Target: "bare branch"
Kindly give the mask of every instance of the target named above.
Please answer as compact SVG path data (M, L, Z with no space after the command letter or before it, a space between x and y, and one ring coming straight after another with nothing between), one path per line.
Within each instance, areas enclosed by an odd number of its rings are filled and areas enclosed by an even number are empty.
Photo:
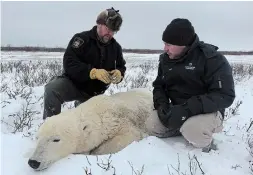
M88 157L86 156L87 161L90 166L91 164L89 161Z
M115 174L116 170L115 168L112 164L112 159L111 161L112 154L110 154L105 164L102 159L100 164L97 160L97 164L98 166L106 171L111 170L109 169L113 169L114 173L113 174L115 175L116 173Z
M141 171L137 170L135 172L135 170L132 164L128 161L129 164L132 170L132 175L133 175L133 173L136 175L142 175L144 172L144 163L142 166Z
M90 171L87 167L83 170L85 171L85 175L92 175L91 170L90 168Z
M196 156L194 154L194 159L195 159L197 163L199 168L201 171L203 175L205 174L201 167L201 166Z
M240 167L241 169L242 167L240 165L236 164L237 165L230 167L235 170Z
M251 118L251 122L247 130L248 133L253 124L253 120Z

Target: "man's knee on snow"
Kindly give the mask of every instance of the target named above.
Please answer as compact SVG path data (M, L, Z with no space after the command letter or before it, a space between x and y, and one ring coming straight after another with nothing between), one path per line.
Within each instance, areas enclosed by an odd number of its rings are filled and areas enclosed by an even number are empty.
M51 93L56 90L57 90L57 89L59 85L58 84L60 83L57 83L56 79L53 79L51 80L46 84L44 88L46 88L44 90L45 94L47 94Z
M44 106L43 119L47 119L45 118L50 117L53 115L55 115L59 113L61 109L60 108L62 107L60 107L63 102L63 100L59 92L60 90L60 85L58 81L57 83L57 78L52 78L44 87Z
M61 77L56 77L54 78L46 84L44 88L45 88L44 91L44 98L47 100L52 101L53 104L56 100L58 102L59 100L62 104L64 101L62 97L61 98L63 91L65 94L65 90L62 90L67 87L63 85L66 85L64 84L65 82L61 79L59 78Z
M216 113L204 114L194 116L190 118L184 123L180 129L180 131L186 140L188 141L196 147L198 147L202 148L207 146L211 144L213 137L212 139L213 133L221 132L222 128L222 121L221 116L219 112Z

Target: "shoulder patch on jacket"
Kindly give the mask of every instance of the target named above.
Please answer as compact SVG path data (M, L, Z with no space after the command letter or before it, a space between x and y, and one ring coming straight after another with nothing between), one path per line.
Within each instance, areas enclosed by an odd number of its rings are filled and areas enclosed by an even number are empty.
M72 43L72 47L74 48L78 48L83 45L84 41L83 39L79 37L75 37Z

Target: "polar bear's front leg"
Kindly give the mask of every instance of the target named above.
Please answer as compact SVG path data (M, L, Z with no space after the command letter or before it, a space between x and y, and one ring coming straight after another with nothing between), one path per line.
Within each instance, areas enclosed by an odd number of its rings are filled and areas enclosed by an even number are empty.
M146 133L144 133L141 131L139 129L130 127L131 128L123 129L119 132L121 133L117 133L117 135L112 138L108 140L103 142L100 146L90 152L91 155L100 155L118 153L116 152L120 151L126 147L134 141L139 141L148 136Z

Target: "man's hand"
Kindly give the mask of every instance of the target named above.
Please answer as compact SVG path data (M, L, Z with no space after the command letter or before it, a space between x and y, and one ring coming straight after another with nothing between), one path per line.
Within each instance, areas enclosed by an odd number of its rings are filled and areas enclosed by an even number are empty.
M186 107L187 106L181 105L175 105L168 108L166 108L166 110L163 108L159 108L158 111L158 116L160 120L163 124L165 126L169 128L176 128L174 129L180 128L185 121L190 117L189 113Z
M173 128L180 128L186 120L190 117L189 112L185 106L183 105L176 105L170 108L170 112L168 113L169 121L169 125Z
M163 124L163 125L167 127L168 119L170 118L168 118L169 116L167 115L170 111L171 104L169 104L165 103L167 104L162 104L158 107L157 112L158 116L160 120Z
M120 71L116 69L114 70L113 70L110 72L111 76L111 81L113 84L117 84L118 83L122 80L122 76Z
M93 79L97 79L107 84L111 83L110 74L104 69L97 69L93 68L90 72L90 78Z

